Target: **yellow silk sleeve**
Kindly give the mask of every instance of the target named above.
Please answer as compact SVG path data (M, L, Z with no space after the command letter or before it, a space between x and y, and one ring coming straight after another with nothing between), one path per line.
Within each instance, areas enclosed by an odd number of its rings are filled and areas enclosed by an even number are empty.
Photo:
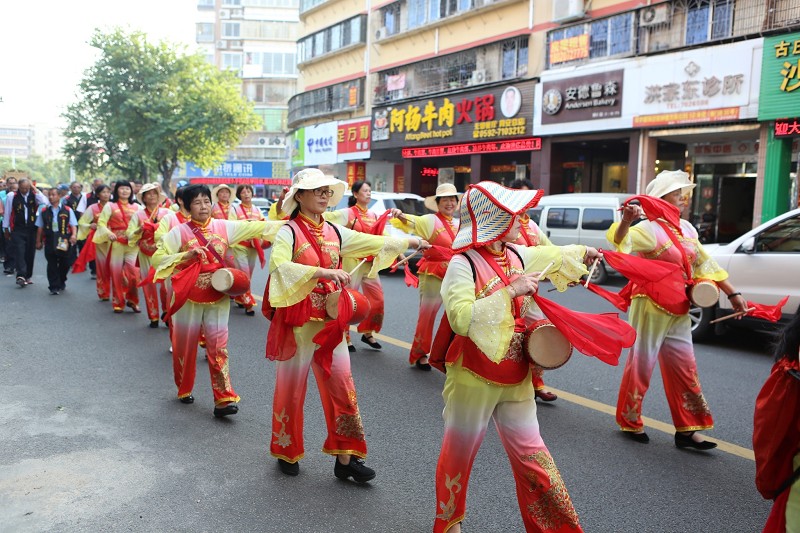
M338 210L332 211L327 211L323 213L323 217L326 221L345 227L348 225L349 217L349 209L342 209Z
M563 292L568 288L569 284L580 280L581 276L589 274L583 262L586 252L586 247L582 245L569 245L567 246L543 246L529 247L515 246L523 259L526 273L541 272L552 263L543 277L549 280L559 292Z
M300 302L311 293L317 283L317 279L313 277L317 271L319 267L299 264L292 261L293 249L293 237L290 229L278 231L274 241L270 257L269 301L273 308L288 307Z
M619 226L618 222L613 223L607 231L606 236L608 241L617 251L625 253L644 252L650 252L656 248L657 242L654 233L649 229L650 221L643 221L636 225L630 227L626 237L619 243L614 243L614 238L616 231Z
M136 246L141 237L142 230L138 214L133 216L132 216L126 231L126 236L128 239L128 244L131 246Z
M112 213L111 203L109 201L100 213L97 223L97 229L93 238L93 242L97 244L101 243L110 242L109 236L113 233L108 229L107 225Z
M91 210L87 208L87 210L83 213L78 222L78 227L77 240L84 240L88 238L88 235L91 231L91 225L93 222L93 215Z
M276 200L270 207L268 213L267 219L275 221L281 220L287 216L289 216L289 214L278 211L278 203Z
M365 277L370 278L375 278L381 270L391 265L393 261L409 247L409 239L394 238L367 234L339 227L339 231L342 237L341 256L345 258L358 259L370 256L374 256L372 267Z
M693 268L693 279L709 279L717 282L726 280L729 276L727 272L709 255L702 245L696 242L697 250L697 256Z
M485 298L475 299L475 284L471 267L463 256L457 255L452 258L442 283L441 293L450 325L455 333L469 338L492 362L499 363L508 351L514 331L514 321L510 295L506 289L502 289Z
M545 233L537 226L536 228L536 232L539 240L539 245L542 246L553 246L553 244L549 239Z
M155 273L154 280L159 280L167 278L171 276L176 266L182 262L187 252L181 252L180 250L182 243L180 227L176 227L171 230L159 241L157 241L157 249L151 259L151 264L155 269Z
M279 220L280 221L252 220L250 221L239 220L235 221L225 221L229 244L232 245L255 238L266 240L273 242L280 229L285 225L285 221Z
M420 216L405 214L402 216L407 220L404 222L398 218L391 218L389 222L393 226L401 231L421 237L422 239L429 240L433 233L435 226L434 215L426 215Z
M156 243L160 242L165 235L170 231L170 219L177 215L174 214L170 214L165 216L160 220L156 230L154 233L154 240Z

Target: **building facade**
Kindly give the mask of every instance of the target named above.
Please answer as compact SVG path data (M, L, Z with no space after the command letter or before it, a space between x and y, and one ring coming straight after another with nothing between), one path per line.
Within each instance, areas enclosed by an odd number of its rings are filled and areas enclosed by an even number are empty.
M790 133L774 141L776 119L793 119L800 102L800 45L794 33L800 26L800 0L701 0L641 1L399 0L363 4L349 0L303 0L300 6L299 93L290 100L289 127L294 131L292 167L319 166L342 178L363 175L381 184L376 188L432 194L437 184L449 180L460 188L485 178L507 184L516 177L526 177L550 194L569 192L640 192L661 169L686 169L698 185L692 201L690 218L693 222L708 221L706 240L729 240L768 216L797 205L797 147ZM338 152L342 135L340 121L369 120L368 150L344 161ZM772 53L774 90L780 97L770 112L759 110L767 53Z
M0 125L0 156L19 158L26 158L33 155L37 155L47 160L64 158L61 150L64 140L60 129L47 126L43 124L35 124L26 126L8 125Z
M221 69L233 70L241 78L243 95L251 102L262 123L261 129L249 133L227 158L226 164L233 165L244 160L249 168L268 169L271 176L252 176L249 183L265 185L288 179L286 136L288 132L288 100L296 93L297 77L298 0L198 0L197 41L209 62Z

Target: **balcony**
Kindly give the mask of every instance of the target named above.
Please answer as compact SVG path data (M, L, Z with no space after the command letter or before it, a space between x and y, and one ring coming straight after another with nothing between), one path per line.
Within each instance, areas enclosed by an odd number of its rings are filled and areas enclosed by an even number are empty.
M315 118L320 118L342 112L352 111L364 107L364 87L365 77L354 80L316 89L295 95L289 101L289 113L288 117L289 127L293 128L302 121Z

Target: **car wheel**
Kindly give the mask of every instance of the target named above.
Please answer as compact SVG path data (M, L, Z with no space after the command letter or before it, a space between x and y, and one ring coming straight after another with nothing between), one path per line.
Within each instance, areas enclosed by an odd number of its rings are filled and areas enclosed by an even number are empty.
M715 313L715 307L704 308L692 305L689 311L689 315L691 323L691 327L692 337L694 341L701 341L708 340L713 337L714 331L714 325L710 323Z
M600 261L594 271L590 280L589 281L593 284L604 284L608 279L608 274L604 262Z

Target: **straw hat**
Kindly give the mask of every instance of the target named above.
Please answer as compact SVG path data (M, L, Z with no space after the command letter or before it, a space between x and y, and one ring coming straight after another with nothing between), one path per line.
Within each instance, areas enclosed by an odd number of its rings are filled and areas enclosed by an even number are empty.
M659 173L654 180L647 185L645 193L649 196L660 198L676 190L681 189L683 195L688 194L696 185L690 182L689 178L689 174L681 170L675 170L673 171L663 171Z
M544 190L515 190L507 188L495 182L485 181L469 186L460 204L460 226L452 245L454 252L460 252L472 248L488 245L500 239L509 232L512 222L516 216L535 206L544 194Z
M334 190L334 195L328 200L328 206L335 205L341 200L347 188L347 183L331 176L326 176L319 169L313 168L308 168L299 171L293 178L292 184L283 201L282 210L285 213L292 213L298 204L295 198L295 193L300 190L311 190L327 186Z
M437 186L436 190L434 195L426 197L424 201L425 207L434 212L438 212L438 206L436 202L437 198L455 196L459 202L463 194L458 192L455 186L449 183L444 183Z
M227 189L230 193L229 201L233 197L234 193L234 189L230 185L224 184L220 184L216 186L211 190L211 199L213 204L218 204L218 192L223 189Z
M144 194L150 191L154 190L158 191L159 198L158 205L160 205L165 201L167 197L163 192L160 185L157 183L147 183L142 186L139 192L138 197L143 203Z

